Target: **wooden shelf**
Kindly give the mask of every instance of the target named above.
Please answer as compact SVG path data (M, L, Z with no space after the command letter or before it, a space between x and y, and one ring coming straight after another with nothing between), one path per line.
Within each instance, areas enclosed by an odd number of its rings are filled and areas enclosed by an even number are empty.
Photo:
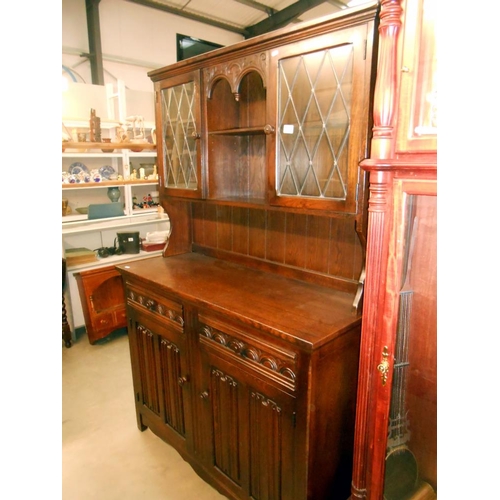
M97 258L99 260L88 263L71 266L68 266L67 270L72 272L77 271L91 270L111 265L122 264L131 261L139 260L158 256L162 254L163 250L148 252L141 250L139 254L131 254L111 255L105 258Z
M109 150L114 149L128 149L139 152L144 150L151 151L156 151L156 145L149 143L113 143L91 142L62 142L63 151L67 149L81 149L85 150L92 149L100 149L98 150L107 149Z
M238 135L265 135L265 127L263 126L261 127L247 127L228 129L223 130L209 131L207 135L229 135L233 136Z
M62 184L62 189L94 188L105 187L119 186L130 185L155 185L160 182L157 180L143 180L137 179L135 180L112 180L96 182L81 183L74 183Z

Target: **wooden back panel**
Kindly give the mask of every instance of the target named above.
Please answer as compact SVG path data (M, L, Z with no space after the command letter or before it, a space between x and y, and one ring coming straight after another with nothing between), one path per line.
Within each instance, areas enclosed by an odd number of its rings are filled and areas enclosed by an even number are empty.
M363 262L362 248L354 227L355 223L353 218L333 218L325 216L264 209L192 202L192 242L194 251L217 257L231 260L299 279L354 293L356 289Z

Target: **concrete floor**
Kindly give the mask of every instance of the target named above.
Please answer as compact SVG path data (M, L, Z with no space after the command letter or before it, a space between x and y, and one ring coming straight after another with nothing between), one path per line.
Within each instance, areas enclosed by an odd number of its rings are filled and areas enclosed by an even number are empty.
M202 480L174 449L148 430L140 432L137 427L134 404L128 337L123 331L114 333L93 346L89 344L86 334L76 340L71 348L62 347L62 500L222 500L226 498Z

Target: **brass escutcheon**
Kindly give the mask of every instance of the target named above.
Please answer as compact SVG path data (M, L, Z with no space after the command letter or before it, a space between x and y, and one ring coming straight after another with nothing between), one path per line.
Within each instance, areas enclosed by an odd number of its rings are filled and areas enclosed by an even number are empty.
M381 373L382 385L385 385L387 380L389 368L389 363L388 359L389 355L387 346L384 346L382 355L382 359L381 363L377 366L377 370Z

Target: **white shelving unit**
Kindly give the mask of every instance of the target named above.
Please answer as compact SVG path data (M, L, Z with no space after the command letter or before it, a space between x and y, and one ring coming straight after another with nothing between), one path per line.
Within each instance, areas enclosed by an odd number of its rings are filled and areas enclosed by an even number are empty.
M110 180L102 178L96 183L92 178L87 182L62 183L62 198L68 200L70 212L62 217L62 250L64 255L66 249L83 247L94 250L104 247L114 247L118 232L139 232L141 238L145 238L148 232L170 230L170 222L167 214L161 213L156 206L148 208L134 208L134 198L140 204L148 195L158 202L158 180L152 176L156 159L156 148L151 142L143 143L117 142L116 129L126 121L127 103L127 93L122 82L118 82L116 93L111 86L75 85L70 94L63 103L63 112L71 114L63 117L63 131L71 135L71 142L63 142L62 163L63 182L65 175L78 170L77 166L90 174L110 166L119 178ZM112 255L84 265L68 266L68 281L66 298L70 324L73 336L75 329L85 325L78 289L74 273L130 261L157 256L162 251L146 252L141 250L139 254ZM107 194L110 187L119 187L120 197L118 201L123 207L123 216L89 220L87 214L78 213L77 208L87 208L90 204L113 203ZM96 114L101 117L101 137L112 139L110 144L88 142L90 127L90 108L96 109ZM155 126L154 121L153 92L150 98L151 109L143 111L145 140L149 139ZM144 103L149 103L148 97L132 91L130 114L137 115ZM86 142L78 141L78 133L87 133ZM139 178L142 167L147 178ZM112 148L112 152L101 151ZM148 113L152 118L147 121Z

